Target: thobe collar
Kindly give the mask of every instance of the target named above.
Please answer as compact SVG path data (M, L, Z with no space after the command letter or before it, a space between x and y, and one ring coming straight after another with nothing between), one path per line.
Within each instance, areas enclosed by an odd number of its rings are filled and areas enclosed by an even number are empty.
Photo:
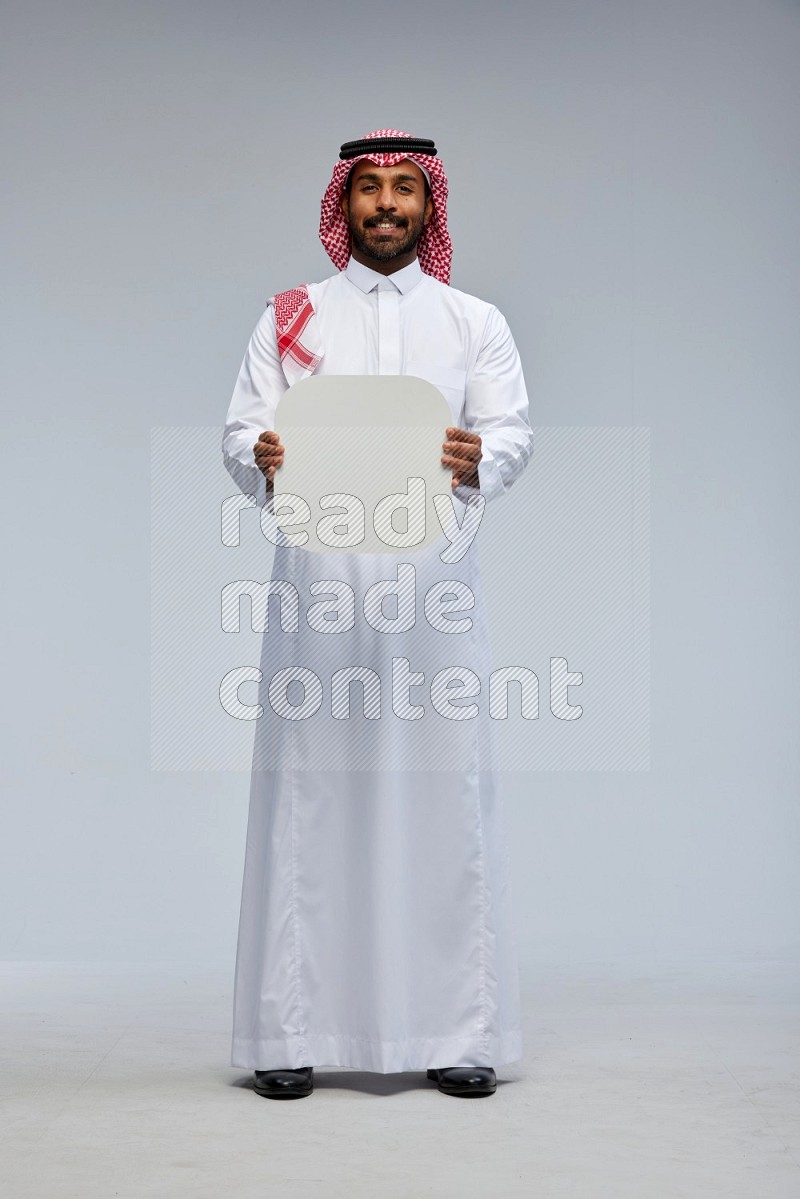
M380 284L389 281L403 294L409 293L422 279L424 274L417 258L405 267L387 276L370 268L356 260L351 256L345 269L344 273L352 283L365 293L371 292Z

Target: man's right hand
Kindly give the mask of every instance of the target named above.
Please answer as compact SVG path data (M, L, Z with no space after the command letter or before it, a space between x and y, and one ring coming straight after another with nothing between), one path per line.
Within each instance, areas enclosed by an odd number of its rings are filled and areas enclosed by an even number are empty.
M282 464L284 456L284 447L280 442L279 435L273 431L265 431L260 434L258 441L254 447L254 451L256 464L265 476L266 482L266 490L271 492L274 488L274 477L276 469Z

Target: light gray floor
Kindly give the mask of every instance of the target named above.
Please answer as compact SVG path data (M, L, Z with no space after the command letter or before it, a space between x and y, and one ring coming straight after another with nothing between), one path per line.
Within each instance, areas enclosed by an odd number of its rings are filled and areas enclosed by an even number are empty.
M547 1199L710 1199L800 1199L797 986L790 962L719 963L705 972L665 963L645 969L609 964L566 970L543 966L525 980L525 1061L498 1070L498 1093L486 1099L465 1100L441 1095L422 1073L383 1076L320 1067L314 1095L288 1104L262 1099L250 1091L250 1075L229 1065L231 972L129 964L0 963L4 1008L2 1167L4 1193L17 1199L143 1199L154 1196L218 1199L226 1192L247 1198L274 1194L388 1197L537 1195Z

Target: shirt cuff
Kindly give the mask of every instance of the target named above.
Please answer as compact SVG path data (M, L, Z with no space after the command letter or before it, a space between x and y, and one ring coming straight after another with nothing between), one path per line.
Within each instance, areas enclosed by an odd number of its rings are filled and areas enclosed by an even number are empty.
M478 471L479 487L477 488L461 483L453 490L453 494L465 503L472 496L482 495L487 502L502 493L505 489L500 469L491 453L483 443L482 448L482 455L478 465Z
M244 494L251 494L255 496L257 506L262 508L267 497L265 477L260 469L255 465L246 464L226 451L223 451L223 459L225 467L238 488Z

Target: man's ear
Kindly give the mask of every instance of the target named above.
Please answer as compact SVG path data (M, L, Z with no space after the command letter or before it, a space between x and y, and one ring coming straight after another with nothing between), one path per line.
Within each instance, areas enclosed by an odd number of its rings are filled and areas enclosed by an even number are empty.
M433 202L432 197L429 196L426 202L425 208L424 223L426 226L429 222L433 214Z
M349 218L349 195L344 191L339 202L340 209L346 219Z

